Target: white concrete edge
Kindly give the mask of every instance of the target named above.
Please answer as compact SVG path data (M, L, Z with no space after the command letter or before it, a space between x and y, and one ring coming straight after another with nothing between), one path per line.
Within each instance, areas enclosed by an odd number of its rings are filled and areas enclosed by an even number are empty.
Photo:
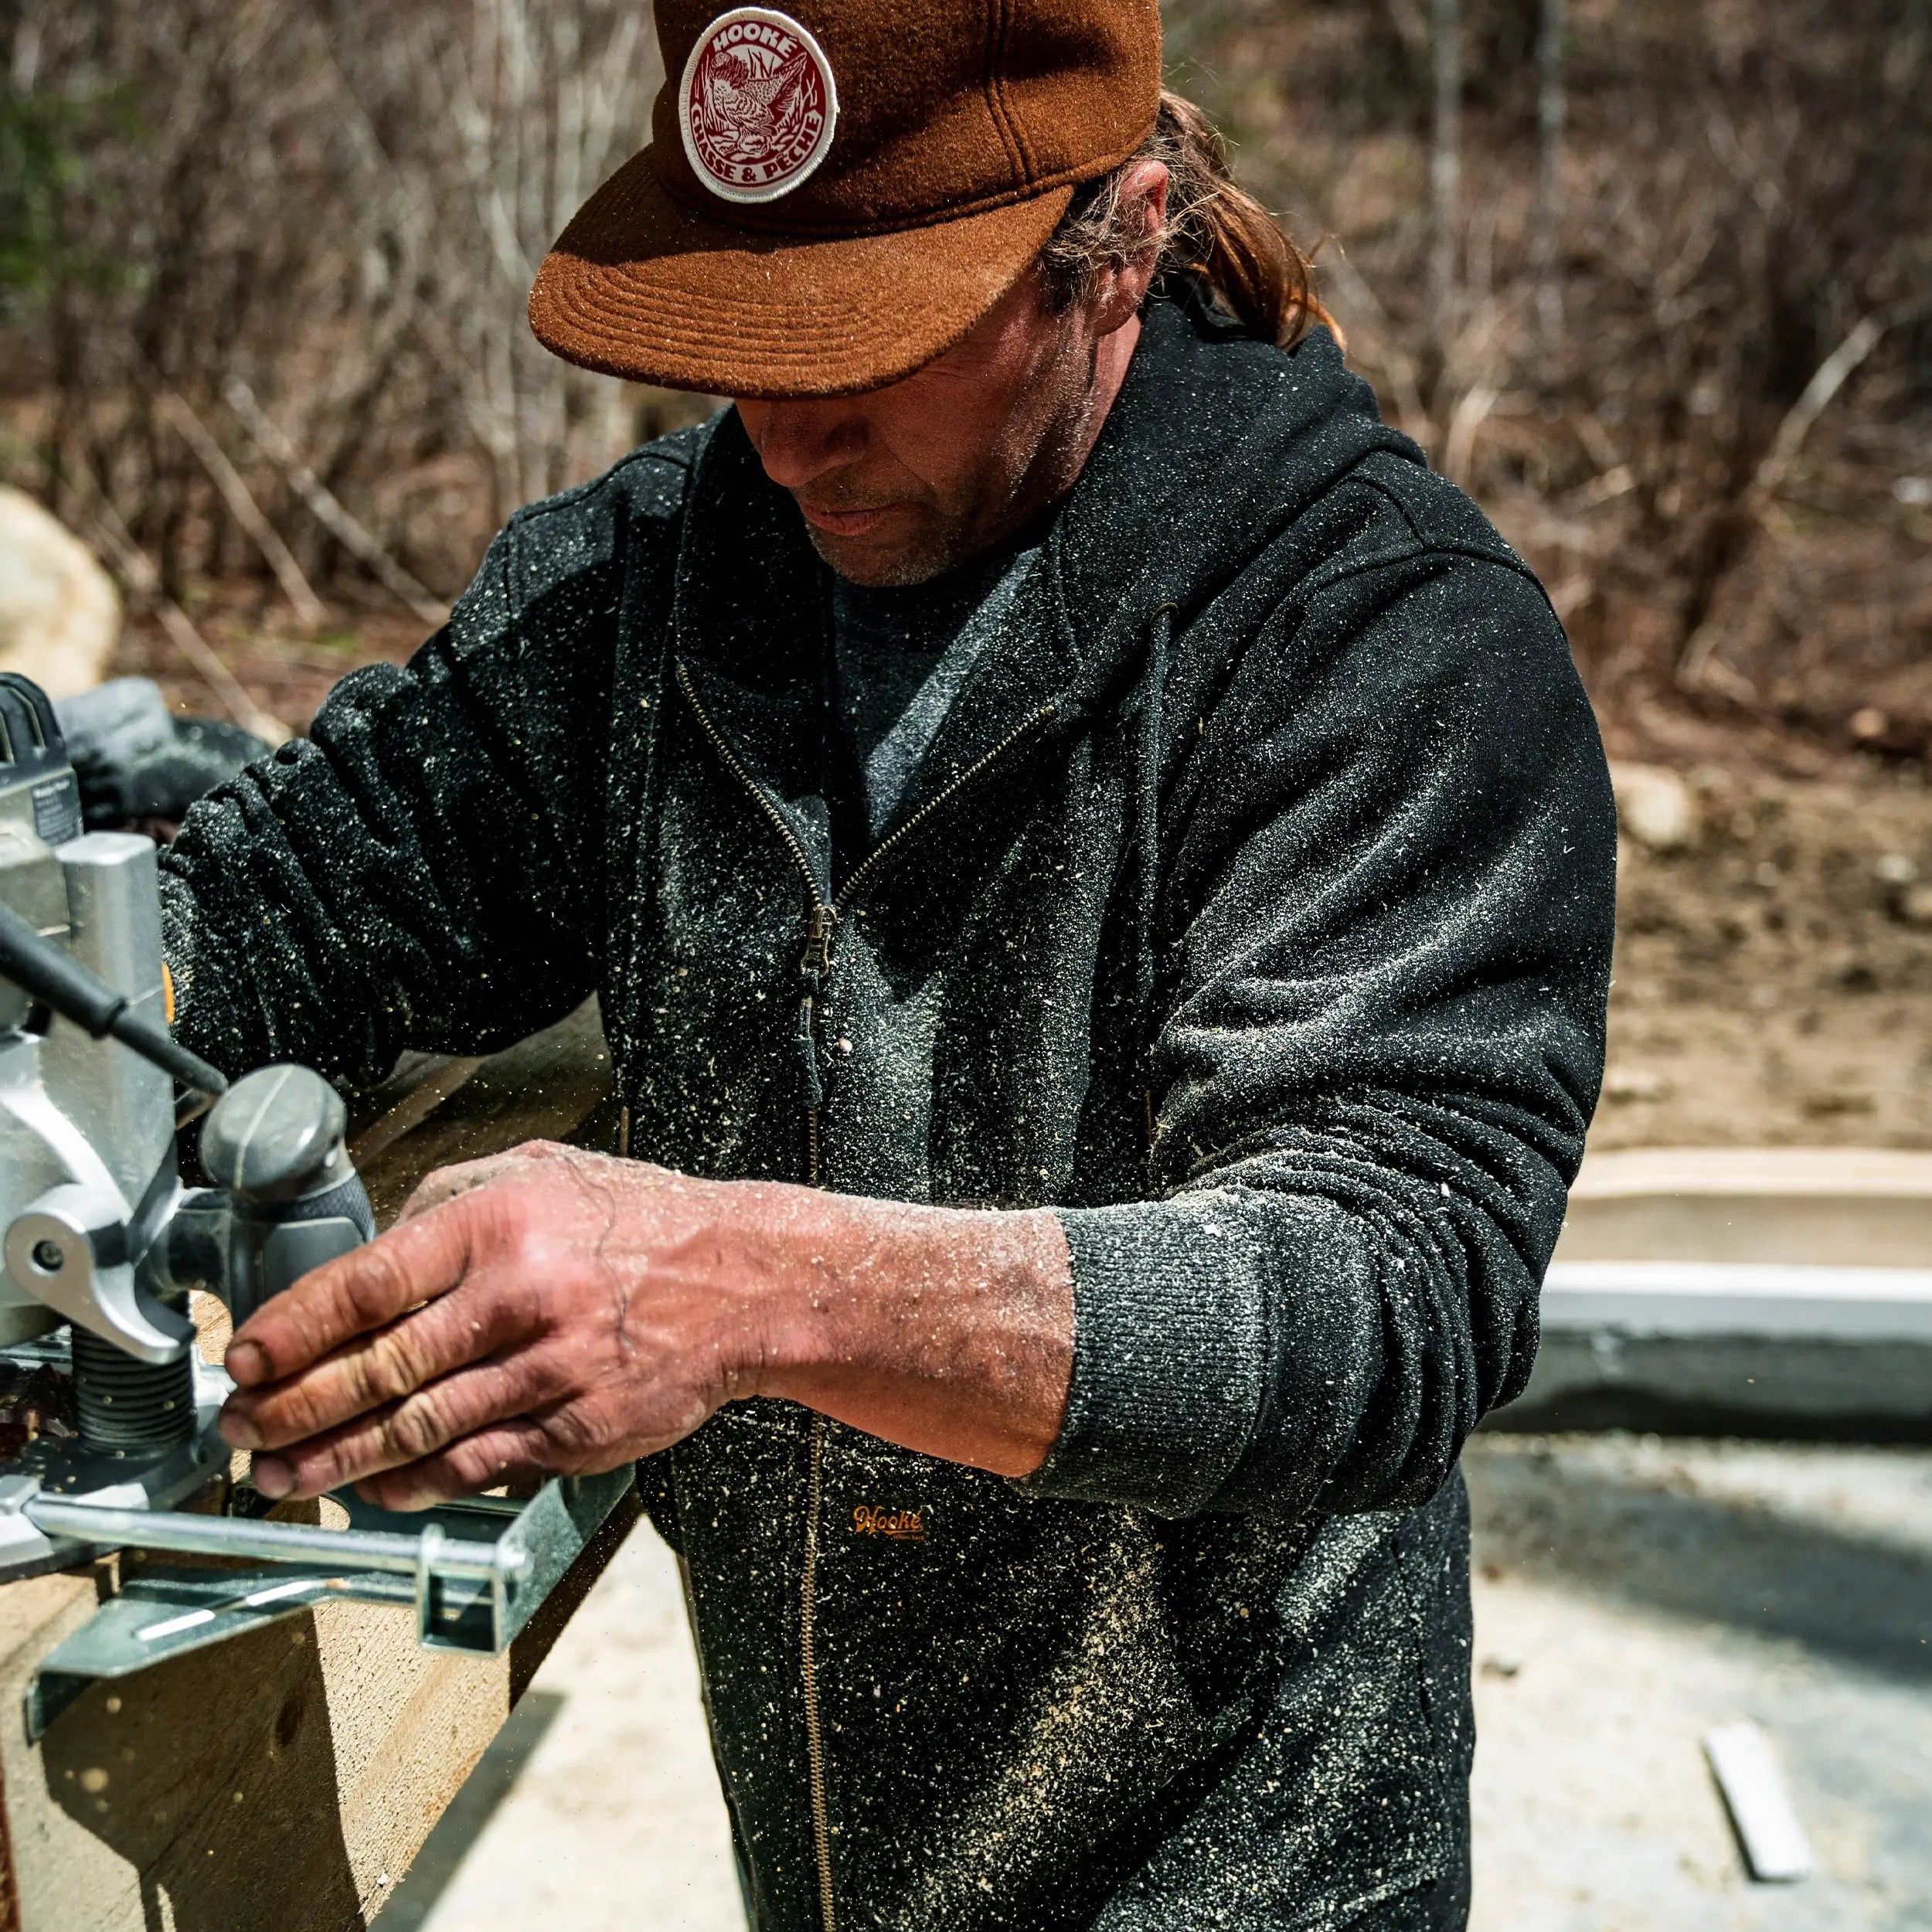
M1932 1269L1630 1261L1553 1263L1546 1280L1541 1308L1545 1335L1611 1331L1631 1335L1808 1339L1855 1342L1895 1341L1932 1346Z

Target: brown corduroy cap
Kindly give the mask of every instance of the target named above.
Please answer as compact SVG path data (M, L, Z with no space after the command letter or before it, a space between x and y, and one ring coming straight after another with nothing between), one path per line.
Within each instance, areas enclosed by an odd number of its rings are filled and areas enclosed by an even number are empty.
M1161 34L1157 0L794 0L785 9L720 6L716 0L658 0L655 11L667 80L655 102L651 145L623 165L575 216L541 267L529 302L532 326L546 346L574 363L638 381L738 396L830 396L876 387L906 375L951 345L1010 287L1051 234L1080 183L1100 176L1133 153L1154 124L1159 101Z

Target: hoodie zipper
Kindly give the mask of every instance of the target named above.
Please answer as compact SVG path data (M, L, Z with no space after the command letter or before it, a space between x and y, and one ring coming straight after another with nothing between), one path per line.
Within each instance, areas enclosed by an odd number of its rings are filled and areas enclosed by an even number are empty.
M1007 736L949 783L866 855L830 901L823 896L803 846L785 819L750 773L702 704L687 667L681 662L676 666L677 681L698 723L720 760L752 798L791 855L808 896L810 907L806 944L801 963L801 991L798 1036L801 1050L807 1117L807 1182L821 1185L818 1121L823 1095L817 1039L818 1010L830 977L836 931L879 867L920 832L926 824L1057 713L1056 705L1047 703L1020 722Z
M1049 702L1020 722L1007 736L944 787L866 855L829 901L824 896L801 842L705 709L685 664L677 663L677 681L702 730L722 762L751 797L789 852L807 890L810 908L805 949L801 961L801 991L798 1026L805 1105L807 1182L815 1188L822 1185L820 1127L823 1092L818 1032L819 1011L830 978L837 928L879 868L939 812L978 781L1013 749L1056 715L1057 706ZM821 1539L825 1417L815 1411L810 1436L808 1498L800 1601L801 1660L815 1851L822 1932L837 1932L829 1835L827 1767L818 1679L815 1623L817 1566Z

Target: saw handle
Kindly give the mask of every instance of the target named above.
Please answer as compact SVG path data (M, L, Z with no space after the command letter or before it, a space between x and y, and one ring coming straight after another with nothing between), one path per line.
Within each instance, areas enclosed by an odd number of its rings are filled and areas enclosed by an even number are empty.
M236 1082L209 1112L200 1136L200 1163L227 1203L223 1294L237 1327L266 1301L311 1270L374 1237L373 1216L367 1194L345 1151L346 1111L341 1097L318 1075L305 1067L284 1064L262 1068Z

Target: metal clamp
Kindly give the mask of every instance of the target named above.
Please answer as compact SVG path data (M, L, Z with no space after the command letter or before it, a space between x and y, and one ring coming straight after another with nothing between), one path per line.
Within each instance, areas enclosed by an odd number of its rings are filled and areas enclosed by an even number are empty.
M380 1510L347 1494L336 1497L352 1518L347 1529L219 1516L114 1509L36 1495L15 1505L45 1534L91 1546L117 1544L173 1553L252 1559L270 1567L236 1570L141 1569L124 1577L120 1593L44 1659L24 1696L27 1734L34 1740L94 1681L124 1675L308 1609L323 1598L415 1606L418 1641L427 1648L485 1655L500 1654L522 1631L632 1485L629 1466L603 1475L550 1480L527 1503L480 1497L410 1516Z

